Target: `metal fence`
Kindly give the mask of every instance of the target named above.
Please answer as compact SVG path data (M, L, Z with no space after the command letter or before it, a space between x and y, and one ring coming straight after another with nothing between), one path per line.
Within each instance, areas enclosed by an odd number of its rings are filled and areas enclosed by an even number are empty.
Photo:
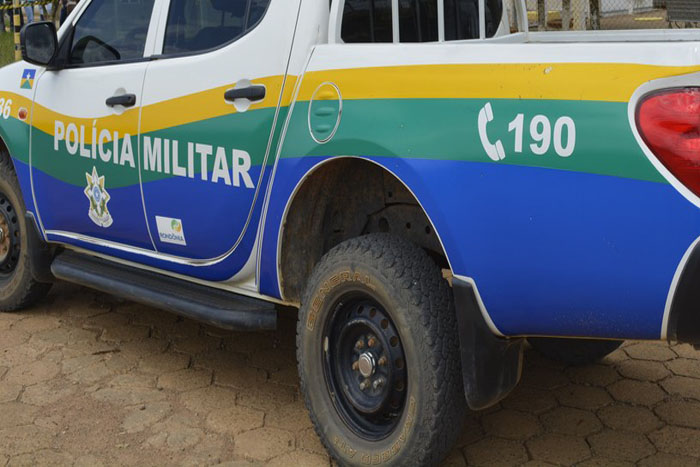
M526 0L530 30L592 30L686 28L700 28L700 0Z

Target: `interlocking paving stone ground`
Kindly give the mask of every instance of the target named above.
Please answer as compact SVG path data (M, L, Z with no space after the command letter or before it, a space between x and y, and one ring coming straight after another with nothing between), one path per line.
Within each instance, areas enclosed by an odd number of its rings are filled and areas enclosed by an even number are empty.
M269 333L234 333L212 328L168 313L68 284L58 284L43 303L25 312L0 315L0 465L227 465L326 466L332 464L313 430L299 394L295 361L295 317L292 311L281 312L279 330ZM522 384L498 406L469 416L459 442L444 465L585 465L700 466L700 354L690 346L630 341L599 364L582 367L567 367L527 350Z

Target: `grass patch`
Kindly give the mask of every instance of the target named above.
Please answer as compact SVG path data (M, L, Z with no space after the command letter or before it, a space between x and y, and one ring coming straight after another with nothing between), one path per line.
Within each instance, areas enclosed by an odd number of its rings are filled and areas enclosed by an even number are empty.
M14 48L13 33L0 31L0 66L4 66L15 61L14 56Z

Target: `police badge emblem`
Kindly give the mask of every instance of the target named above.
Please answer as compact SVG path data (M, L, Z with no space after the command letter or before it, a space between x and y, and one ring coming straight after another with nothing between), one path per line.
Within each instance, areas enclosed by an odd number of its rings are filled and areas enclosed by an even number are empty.
M105 188L105 176L99 176L94 166L91 173L86 173L87 186L84 192L90 202L90 206L88 214L91 220L100 227L106 228L111 226L113 222L112 217L107 207L110 197Z

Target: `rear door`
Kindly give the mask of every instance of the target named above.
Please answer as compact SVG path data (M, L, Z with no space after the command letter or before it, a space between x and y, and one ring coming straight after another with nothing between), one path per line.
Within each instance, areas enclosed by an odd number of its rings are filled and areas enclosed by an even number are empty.
M62 47L67 47L67 66L61 70L44 72L37 81L31 135L31 167L34 193L42 225L50 240L106 245L113 244L134 246L152 250L152 242L147 231L139 182L139 158L138 127L143 83L148 62L145 58L149 28L153 15L156 0L91 0L65 35Z
M278 108L294 33L299 0L171 0L167 12L163 13L161 43L155 47L163 52L159 60L152 62L146 75L141 126L143 138L143 189L147 218L158 252L194 260L207 260L226 256L237 248L247 227L258 225L252 210L257 199L261 200L265 165L269 157L273 124L278 116ZM249 250L253 245L246 245L241 249Z
M150 65L146 74L141 125L143 152L142 182L147 218L158 252L198 261L224 257L239 247L245 255L253 245L240 241L248 227L257 228L256 201L262 201L266 162L271 160L272 127L278 116L278 105L282 91L299 7L299 0L171 0L167 11L162 16L160 44L155 45L163 54Z

